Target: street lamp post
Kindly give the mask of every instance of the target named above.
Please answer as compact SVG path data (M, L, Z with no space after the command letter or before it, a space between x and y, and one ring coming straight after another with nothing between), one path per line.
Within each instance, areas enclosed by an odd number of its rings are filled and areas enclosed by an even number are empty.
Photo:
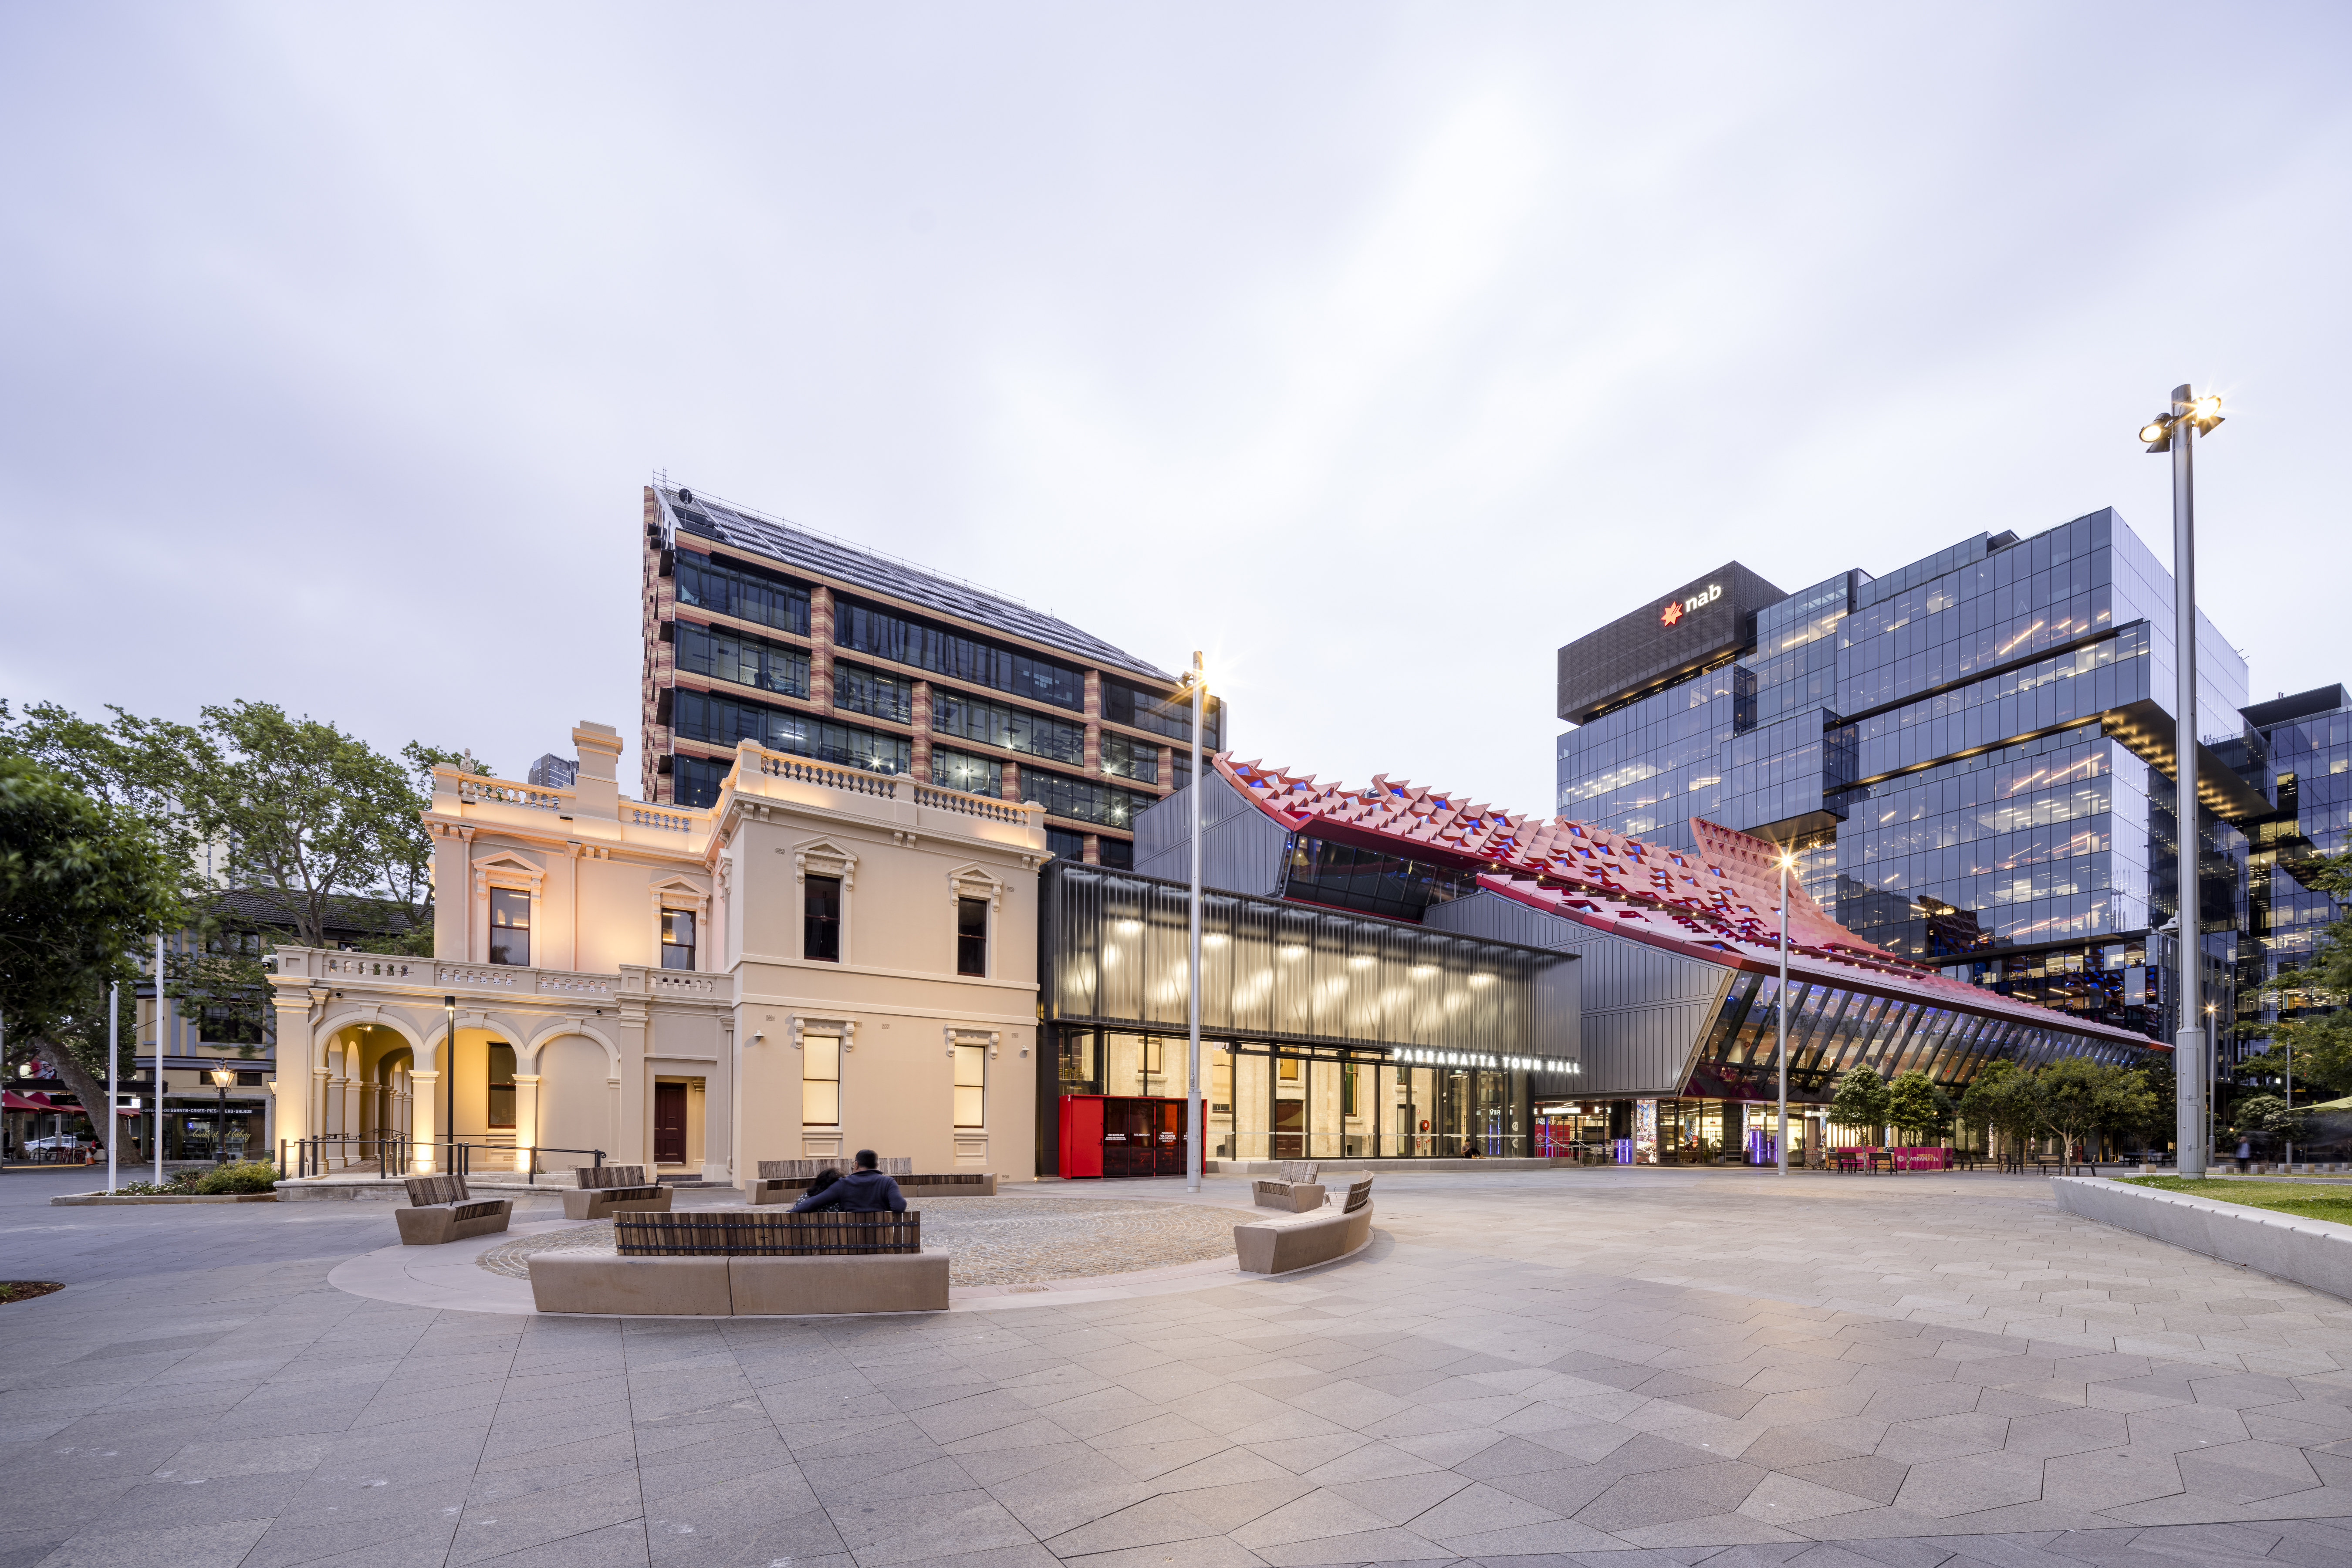
M119 1107L119 983L110 983L108 993L109 1025L108 1033L108 1113L104 1127L108 1161L107 1192L111 1194L116 1191L119 1180L118 1141L121 1124Z
M2178 960L2178 1027L2175 1043L2177 1172L2184 1178L2207 1174L2210 1063L2202 998L2197 769L2198 746L2193 458L2196 437L2210 433L2222 420L2219 395L2195 396L2187 384L2174 388L2168 409L2138 431L2149 452L2170 454L2173 505L2177 690L2176 714Z
M217 1098L215 1127L215 1164L226 1163L226 1090L235 1080L235 1070L226 1067L212 1068L209 1075L216 1086Z
M1205 1124L1202 1079L1201 1024L1202 919L1202 740L1205 697L1202 653L1195 649L1187 679L1192 693L1189 830L1190 848L1187 1150L1187 1192L1199 1193L1202 1184Z
M1787 1037L1787 1007L1789 985L1789 936L1788 880L1793 857L1791 851L1784 849L1780 859L1780 974L1775 1010L1777 1016L1778 1124L1776 1142L1776 1173L1783 1177L1788 1173Z

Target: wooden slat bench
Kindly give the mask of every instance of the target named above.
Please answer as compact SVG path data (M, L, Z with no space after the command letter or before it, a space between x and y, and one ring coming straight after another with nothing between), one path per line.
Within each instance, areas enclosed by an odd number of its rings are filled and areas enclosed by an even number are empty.
M847 1173L846 1168L831 1161L803 1160L759 1161L758 1176L746 1189L746 1205L756 1206L795 1203L805 1194L820 1170L830 1168ZM994 1173L911 1173L911 1156L883 1160L884 1172L894 1176L903 1195L910 1198L931 1196L995 1196L996 1182Z
M403 1246L435 1245L508 1230L512 1206L511 1200L473 1200L462 1176L450 1174L411 1177L404 1182L411 1206L395 1209L394 1216Z
M562 1194L565 1217L576 1220L606 1219L623 1212L668 1212L675 1194L653 1180L646 1167L640 1165L604 1165L574 1169L575 1189Z
M1327 1189L1318 1183L1319 1162L1283 1162L1279 1177L1255 1179L1252 1185L1254 1205L1289 1213L1301 1213L1324 1206Z
M533 1255L530 1264L534 1300L541 1311L618 1315L819 1315L944 1310L948 1304L949 1258L921 1251L919 1213L845 1214L825 1211L800 1215L730 1210L676 1214L622 1214L614 1217L618 1257L608 1258L556 1253Z

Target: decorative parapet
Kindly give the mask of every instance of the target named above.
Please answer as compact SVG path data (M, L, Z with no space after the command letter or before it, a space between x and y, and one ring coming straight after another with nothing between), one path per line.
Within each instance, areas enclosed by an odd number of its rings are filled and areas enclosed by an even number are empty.
M283 984L296 981L406 987L436 993L515 997L532 996L610 1003L622 987L622 975L527 967L468 963L425 959L279 946L275 951L275 977ZM678 976L682 979L711 979L708 976Z
M726 784L718 813L722 816L731 804L751 805L766 799L817 806L849 816L889 822L898 832L945 838L965 838L1013 846L1043 858L1045 807L1034 803L1019 804L924 784L908 776L877 773L767 750L748 740L739 744L736 763Z
M725 975L661 969L625 964L616 978L618 994L626 996L641 996L706 1002L731 1002L733 991Z

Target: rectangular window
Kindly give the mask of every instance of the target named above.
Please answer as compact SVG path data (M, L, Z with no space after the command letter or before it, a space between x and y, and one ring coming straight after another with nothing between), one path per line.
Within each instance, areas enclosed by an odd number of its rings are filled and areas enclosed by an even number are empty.
M1102 771L1107 774L1150 784L1158 784L1158 745L1105 731L1100 736L1100 756Z
M934 732L1076 764L1084 764L1085 725L943 689L934 690L930 723Z
M803 1124L833 1128L840 1124L840 1043L838 1037L827 1036L807 1036L803 1042Z
M490 925L488 960L491 964L527 966L530 963L530 898L527 890L493 888L489 892Z
M1192 699L1181 688L1169 692L1156 692L1108 678L1101 684L1103 719L1190 743ZM1205 699L1202 745L1205 752L1219 750L1222 733L1222 702L1213 695Z
M772 751L812 757L817 760L886 773L904 773L912 766L912 740L761 704L680 688L674 689L671 723L677 737L731 748L747 738Z
M688 910L666 910L662 911L660 965L667 970L693 971L696 967L696 913Z
M840 959L841 879L837 877L812 875L805 877L803 888L803 958L839 963Z
M806 651L746 634L707 628L683 621L676 623L676 667L738 684L793 698L807 698L809 691L809 657Z
M810 595L806 590L751 566L680 549L676 555L675 582L678 602L800 635L809 635Z
M940 786L992 797L1003 796L1003 763L951 748L934 745L931 752L933 783Z
M837 646L990 689L1076 710L1084 710L1084 670L1037 655L1024 653L913 617L836 597L833 632Z
M852 665L836 663L834 669L833 707L906 725L912 722L912 683L900 678Z
M988 900L981 898L959 898L957 912L957 973L961 975L986 976L987 970Z
M959 1044L954 1047L954 1125L959 1128L980 1128L984 1126L984 1046Z
M1157 803L1158 797L1034 768L1024 771L1021 783L1022 797L1043 805L1049 815L1121 828L1130 827L1135 815Z
M515 1072L516 1058L513 1046L494 1040L488 1047L487 1122L488 1128L510 1130L516 1126Z

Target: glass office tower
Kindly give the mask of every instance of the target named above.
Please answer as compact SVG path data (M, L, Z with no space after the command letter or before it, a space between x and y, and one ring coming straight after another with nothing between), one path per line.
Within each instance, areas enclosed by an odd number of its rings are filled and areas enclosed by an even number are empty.
M2277 984L2279 973L2308 962L2319 938L2342 911L2330 896L2305 886L2295 875L2315 858L2352 848L2352 696L2339 684L2252 705L2243 710L2249 724L2241 767L2251 780L2267 779L2274 811L2247 830L2250 843L2238 969L2235 1055L2260 1054L2272 1025L2325 1008L2327 999Z
M1854 933L2007 994L2169 1039L2163 978L2178 906L2172 710L2176 688L2171 575L2119 516L2106 509L2024 540L2007 532L1969 538L1882 577L1857 569L1787 594L1735 563L1559 649L1559 716L1576 725L1558 740L1558 809L1564 815L1679 848L1691 845L1690 818L1702 817L1796 848L1806 889ZM2245 661L2201 616L2199 622L2200 789L2198 921L2210 984L2226 1015L2247 917L2248 834L2277 816L2277 770L2249 711ZM1628 661L1629 641L1651 651Z

